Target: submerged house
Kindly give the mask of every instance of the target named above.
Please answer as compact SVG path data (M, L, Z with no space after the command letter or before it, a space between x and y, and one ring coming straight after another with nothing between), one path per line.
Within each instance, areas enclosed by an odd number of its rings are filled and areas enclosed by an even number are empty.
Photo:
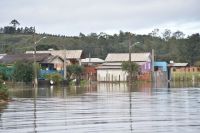
M83 67L84 66L83 80L84 79L91 81L96 81L97 79L97 72L96 67L100 66L101 64L105 62L105 61L99 58L84 58L86 59L81 59L81 63Z
M128 61L129 59L129 53L109 53L106 58L104 63L101 66L97 67L97 81L113 82L118 81L127 81L128 72L122 70L122 62L124 61ZM136 63L140 66L140 70L139 74L142 75L146 75L144 74L150 73L151 69L151 54L149 53L132 53L131 56L131 61Z
M156 82L161 81L167 81L168 80L170 75L169 74L168 67L168 63L165 61L155 61L154 64L154 80L158 81Z
M29 62L34 62L34 55L32 54L9 54L4 56L0 59L0 63L3 64L8 65L6 66L11 66L18 61ZM46 60L50 57L52 56L49 54L36 54L35 57L36 62L40 63Z
M46 53L44 54L36 54L35 57L36 62L40 65L41 68L45 69L58 70L62 70L63 68L63 60L62 58L58 56L54 56L50 54ZM10 55L6 55L1 58L0 61L1 64L4 64L8 66L12 66L14 64L18 61L29 62L34 62L34 55L32 54L14 54Z
M81 60L84 56L83 55L83 51L81 50L56 50L48 49L50 50L42 51L36 51L37 54L50 54L54 56L58 56L62 58L63 60L66 59L66 65L75 64L80 64L81 66ZM32 54L35 52L33 51L26 51L26 54Z
M54 56L50 54L46 53L40 53L38 54L39 53L35 54L35 59L36 61L39 65L41 69L40 72L42 74L47 74L52 70L58 72L63 70L63 62L64 62L62 58L58 56ZM0 63L3 64L4 64L8 67L12 67L17 61L28 62L33 63L34 61L34 54L13 54L11 55L5 55L0 59Z

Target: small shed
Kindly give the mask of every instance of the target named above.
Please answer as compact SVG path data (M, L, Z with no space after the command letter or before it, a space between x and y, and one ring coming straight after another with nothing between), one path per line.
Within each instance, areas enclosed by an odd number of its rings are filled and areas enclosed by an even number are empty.
M167 62L163 61L157 61L155 62L154 63L154 70L156 71L161 70L159 71L167 72L167 64L168 66Z

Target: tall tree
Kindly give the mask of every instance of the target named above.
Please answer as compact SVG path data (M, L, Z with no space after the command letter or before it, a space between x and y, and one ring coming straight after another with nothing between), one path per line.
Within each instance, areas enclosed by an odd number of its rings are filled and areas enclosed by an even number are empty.
M176 38L177 39L183 39L185 35L183 32L178 30L179 31L174 32L172 36Z
M15 19L14 19L9 23L13 25L13 27L17 28L16 27L16 25L20 25L20 23Z
M171 30L167 29L165 29L165 30L162 34L165 41L168 41L170 39L171 35Z

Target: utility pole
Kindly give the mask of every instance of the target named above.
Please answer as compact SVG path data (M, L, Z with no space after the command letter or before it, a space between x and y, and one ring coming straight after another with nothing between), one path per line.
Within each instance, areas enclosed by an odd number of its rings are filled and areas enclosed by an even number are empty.
M129 76L128 74L129 78L129 85L131 85L132 79L132 75L131 62L131 33L129 33Z
M37 88L38 84L37 79L37 72L36 59L36 45L35 32L35 26L34 29L33 37L34 45L34 55L33 53L34 61L34 88Z
M154 49L152 49L151 60L151 64L152 62L151 67L151 81L154 82Z
M41 40L46 38L46 36L41 38L37 41L36 42L35 35L35 26L34 28L33 38L34 44L34 51L33 55L34 61L34 88L37 88L38 86L38 82L37 77L38 77L37 73L37 69L36 56L36 52L37 42L38 44Z
M64 49L64 80L66 80L67 71L66 66L66 49Z

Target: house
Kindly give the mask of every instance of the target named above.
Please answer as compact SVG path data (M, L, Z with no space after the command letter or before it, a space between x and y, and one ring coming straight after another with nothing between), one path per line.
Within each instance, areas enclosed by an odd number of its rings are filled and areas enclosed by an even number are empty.
M47 53L43 54L39 53L41 54L36 54L35 57L36 62L40 64L41 67L47 69L47 68L50 69L62 70L63 68L63 60L62 58L58 56L54 56ZM2 64L6 64L7 66L11 66L18 61L29 62L34 62L34 54L13 54L11 55L5 55L1 58L0 59L0 63Z
M169 80L170 77L168 76L170 76L168 72L168 63L164 61L155 61L154 64L154 80L157 82L164 82L168 80Z
M64 60L59 56L51 56L53 55L50 56L39 63L41 66L42 67L47 68L51 70L55 70L59 71L65 69L63 68L64 66Z
M84 67L84 72L83 79L95 81L98 79L96 79L97 75L97 72L96 67L100 65L105 62L105 61L99 58L84 58L86 59L81 59L81 63Z
M105 62L105 61L99 58L84 58L86 59L81 59L81 64L85 66L96 66Z
M172 74L174 72L183 72L188 71L189 73L190 69L189 64L187 63L175 63L173 62L169 64L169 66L171 70Z
M128 72L122 70L122 62L124 61L128 61L129 59L129 53L109 53L106 58L105 61L101 66L97 67L97 81L104 81L108 82L121 81L127 81ZM140 74L143 75L150 72L151 70L151 54L149 53L132 53L131 56L131 61L137 63L140 67Z
M6 64L7 66L12 65L18 61L29 62L34 62L34 55L32 54L7 54L9 55L5 55L0 59L0 63L2 64ZM36 62L41 62L50 57L52 55L48 54L36 54L35 56Z
M40 65L41 69L42 72L42 69L44 74L44 71L51 70L59 71L63 70L63 64L64 62L62 58L58 56L54 56L48 53L39 53L35 54L35 61ZM34 54L15 54L11 55L5 55L0 59L0 63L2 64L6 64L9 68L9 66L13 66L13 64L14 64L18 61L29 62L33 63L34 61ZM45 73L47 73L46 71Z
M167 62L163 61L155 61L154 64L154 70L156 71L160 71L167 72L167 66L168 66Z
M81 64L81 60L83 57L83 51L81 50L56 50L48 49L50 50L42 51L36 51L36 53L46 53L50 54L54 56L58 56L62 58L62 59L66 59L66 65L75 64ZM33 51L26 51L26 54L32 54L35 52Z

